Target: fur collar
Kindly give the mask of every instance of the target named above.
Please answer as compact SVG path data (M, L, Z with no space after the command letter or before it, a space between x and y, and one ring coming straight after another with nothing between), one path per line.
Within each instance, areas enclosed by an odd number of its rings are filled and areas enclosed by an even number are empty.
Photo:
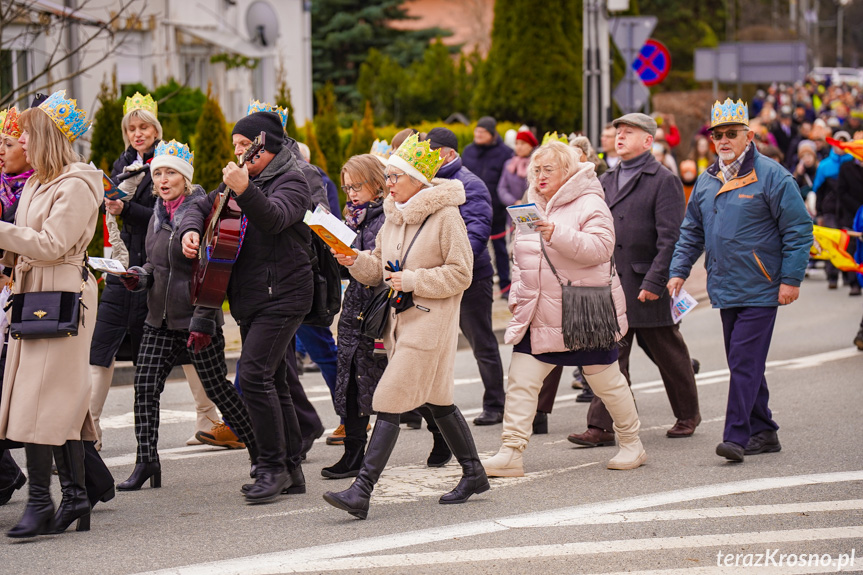
M204 189L198 185L194 185L192 192L177 209L172 220L168 218L167 211L161 198L157 198L154 210L154 231L158 231L164 223L173 230L177 230L187 210L192 206L196 204L198 199L206 195Z
M577 170L560 188L551 199L547 201L532 185L528 191L528 201L534 203L546 213L548 213L555 208L570 203L585 194L596 194L604 199L604 193L595 172L594 164L587 162L582 162Z
M464 187L461 181L436 178L432 180L433 186L413 198L403 210L399 210L396 206L392 196L388 195L384 202L384 210L387 220L391 220L395 225L412 224L419 224L429 215L434 213L447 206L457 207L465 202L466 198Z

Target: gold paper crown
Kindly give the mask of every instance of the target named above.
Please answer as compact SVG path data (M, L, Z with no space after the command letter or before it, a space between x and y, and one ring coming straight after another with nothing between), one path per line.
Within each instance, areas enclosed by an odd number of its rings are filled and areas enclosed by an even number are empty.
M157 117L158 105L157 103L150 94L142 95L137 91L133 96L126 98L123 111L124 116L132 111L140 109L149 112L155 117Z
M568 145L569 143L568 139L565 134L559 136L556 131L552 133L547 132L544 136L541 143L543 146L552 141L558 141Z
M393 153L392 158L399 158L405 162L417 171L429 182L430 182L444 162L440 155L439 150L431 150L429 141L419 141L418 134L413 134L405 140L399 148Z
M12 107L0 113L0 126L1 124L0 133L18 139L21 135L22 131L19 125L19 115L16 107Z
M710 129L727 124L740 124L748 126L749 124L748 106L740 99L735 103L728 97L723 104L717 100L714 104L711 111L711 122Z
M85 112L77 107L77 99L67 99L65 90L61 90L54 93L41 104L37 107L45 112L67 139L72 142L89 130L90 125L87 121L87 117Z
M271 112L278 115L284 131L286 130L289 113L287 109L279 106L250 99L250 102L246 114L247 116L254 113L261 112Z

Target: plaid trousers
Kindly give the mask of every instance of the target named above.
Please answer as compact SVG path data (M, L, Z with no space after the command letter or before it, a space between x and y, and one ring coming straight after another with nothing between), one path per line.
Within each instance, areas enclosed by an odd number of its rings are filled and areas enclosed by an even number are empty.
M189 330L170 330L163 327L157 328L145 324L135 375L134 388L135 393L134 408L138 463L158 461L157 445L158 437L160 396L168 376L186 345L189 335ZM218 407L225 421L251 451L255 452L255 438L247 410L238 392L228 379L224 353L225 339L219 326L210 344L198 353L189 350L189 355L207 395Z

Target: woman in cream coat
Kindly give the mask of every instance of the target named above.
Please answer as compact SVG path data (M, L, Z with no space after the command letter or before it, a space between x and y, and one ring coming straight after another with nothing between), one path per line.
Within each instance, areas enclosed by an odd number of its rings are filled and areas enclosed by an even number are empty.
M633 397L617 362L617 349L568 349L564 343L562 327L562 289L543 252L542 245L562 280L577 286L603 286L612 278L612 292L620 339L627 330L625 298L611 261L615 243L614 224L592 163L578 161L575 150L561 142L553 141L537 149L528 168L528 201L534 203L543 220L536 228L540 233L530 234L516 233L513 246L513 279L509 297L509 307L513 315L505 334L506 343L514 345L508 378L501 448L496 456L482 462L489 476L524 476L522 452L527 447L543 379L558 365L580 365L591 388L606 406L613 419L621 451L607 464L609 469L630 469L640 466L647 458L638 436L640 425Z
M385 178L390 192L384 203L386 220L377 237L375 250L359 252L356 258L337 254L339 262L349 267L351 275L364 285L377 285L386 280L398 291L412 294L414 306L397 314L391 309L384 340L388 356L388 365L374 393L372 405L378 416L359 474L349 489L338 493L328 492L323 496L327 502L361 519L366 518L372 490L388 460L399 434L399 414L424 405L429 407L447 443L462 467L463 477L456 488L439 499L441 504L464 503L471 495L489 490L488 481L480 463L468 425L453 401L454 363L457 347L459 309L463 292L471 283L473 257L465 225L458 208L465 200L464 186L457 180L431 180L442 162L437 151L430 151L428 142L419 142L413 134L388 161ZM405 266L398 271L389 270L389 261ZM405 253L415 237L415 241L405 261Z
M97 438L88 407L91 389L88 358L97 301L97 286L91 273L82 289L84 304L77 336L51 339L10 340L0 410L0 437L25 443L29 481L29 499L22 519L7 535L11 537L28 537L63 530L77 518L79 530L89 529L90 504L84 485L84 451L82 440L93 441ZM19 140L35 173L28 180L20 197L15 224L0 223L0 248L3 252L3 265L14 266L13 294L46 291L80 292L82 288L82 271L87 246L92 238L102 197L101 172L79 162L70 142L86 130L84 114L58 91L38 107L23 112L20 119L23 131ZM63 494L56 525L50 490L52 456L56 461Z

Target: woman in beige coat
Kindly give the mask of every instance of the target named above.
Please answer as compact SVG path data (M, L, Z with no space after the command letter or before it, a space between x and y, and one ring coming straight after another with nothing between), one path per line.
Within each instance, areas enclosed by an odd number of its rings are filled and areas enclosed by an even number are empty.
M89 529L90 504L84 485L84 450L82 440L96 440L95 432L89 411L90 383L88 358L97 301L97 287L91 274L83 285L83 298L86 309L82 309L78 335L66 338L10 340L0 408L0 437L25 443L29 481L29 498L23 517L6 535L12 537L28 537L63 530L77 518L79 530ZM79 161L70 143L88 128L84 113L60 91L38 106L21 114L22 135L19 140L34 171L22 191L16 216L16 224L0 223L0 248L3 252L3 265L14 266L13 294L46 291L82 291L82 271L86 249L93 235L102 195L101 172ZM52 454L57 464L63 495L56 524L50 490Z
M480 463L468 425L453 401L454 363L457 346L459 308L463 292L471 284L473 256L465 225L458 208L465 200L464 186L457 180L431 180L442 162L438 153L414 135L409 137L388 161L386 175L389 194L384 203L386 221L378 234L374 251L362 251L355 257L336 255L339 262L349 267L351 275L365 285L377 285L386 279L396 291L412 296L412 306L399 312L390 310L384 341L388 356L388 365L374 393L373 405L377 418L358 476L349 489L338 493L328 492L323 496L327 502L361 519L367 517L370 495L394 448L399 432L399 414L424 405L429 407L447 443L462 467L463 475L457 487L439 499L442 504L464 503L471 495L489 490L487 477Z

